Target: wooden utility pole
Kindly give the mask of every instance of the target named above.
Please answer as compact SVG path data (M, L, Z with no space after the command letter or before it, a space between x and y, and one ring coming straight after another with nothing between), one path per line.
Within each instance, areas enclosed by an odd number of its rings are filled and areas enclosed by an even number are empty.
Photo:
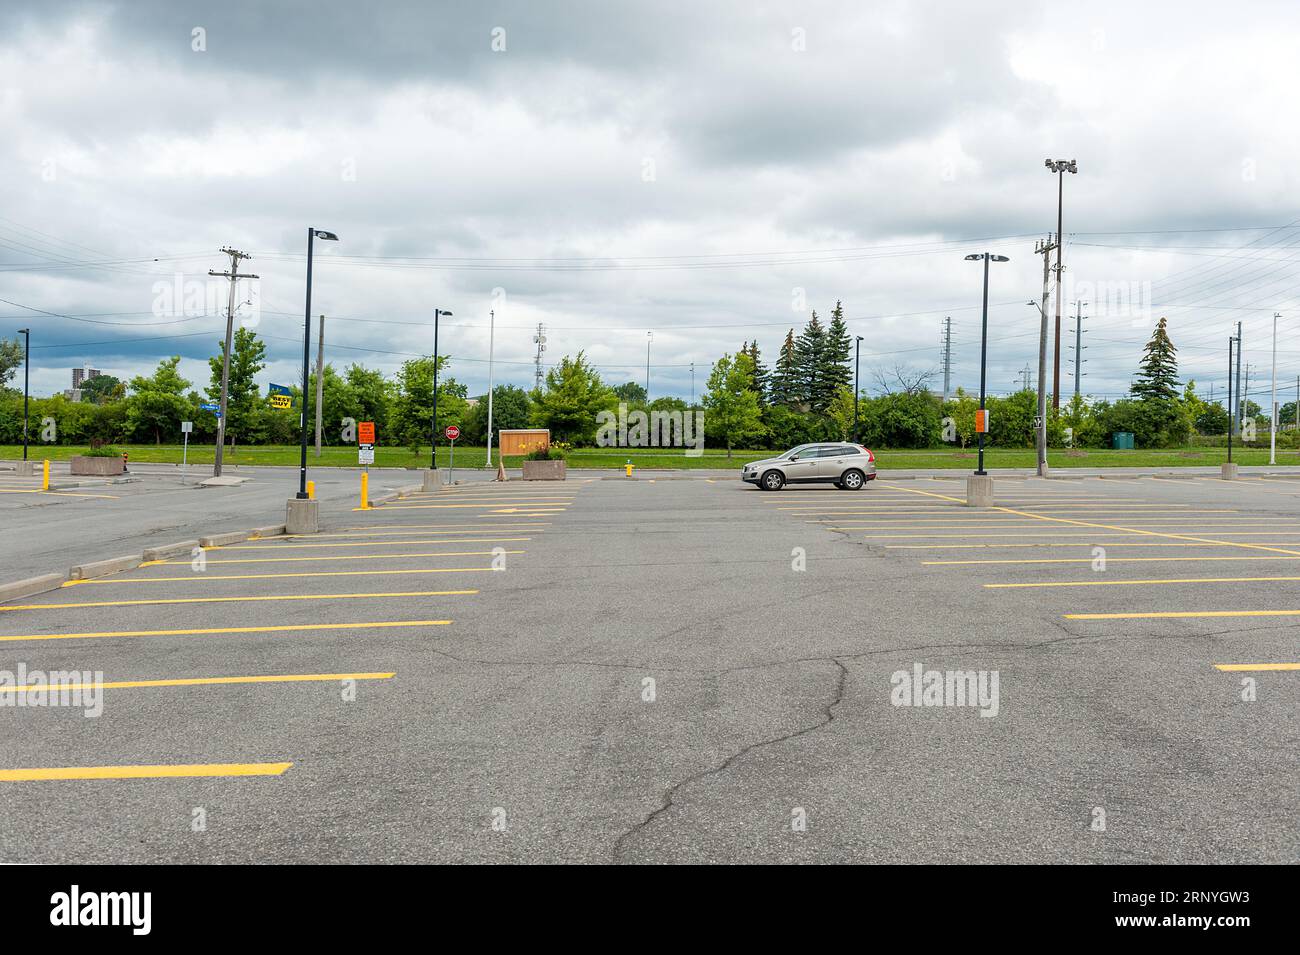
M260 278L253 274L239 274L238 269L239 261L252 259L247 253L224 246L221 251L231 257L231 264L229 272L217 272L209 269L209 275L229 278L228 312L223 354L223 359L213 476L218 478L222 474L225 431L227 418L229 374L233 334L233 321L235 305L237 281L242 278Z
M321 314L319 318L318 351L316 366L315 424L315 455L319 458L322 452L322 424L323 402L323 355L325 315Z

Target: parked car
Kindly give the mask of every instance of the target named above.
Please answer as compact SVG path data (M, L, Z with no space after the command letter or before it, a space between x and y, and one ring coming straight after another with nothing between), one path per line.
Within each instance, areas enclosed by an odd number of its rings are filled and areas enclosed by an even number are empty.
M876 477L875 460L872 451L862 446L841 442L800 445L776 457L748 463L742 468L742 480L764 490L777 491L787 484L832 483L839 489L857 490Z

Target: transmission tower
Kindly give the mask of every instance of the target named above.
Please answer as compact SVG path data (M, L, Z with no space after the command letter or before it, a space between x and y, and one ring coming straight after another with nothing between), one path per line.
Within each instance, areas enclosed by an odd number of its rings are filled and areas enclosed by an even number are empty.
M535 386L537 390L541 390L543 378L542 358L543 354L546 350L546 345L547 339L544 333L544 324L539 323L533 341L537 346L535 362Z

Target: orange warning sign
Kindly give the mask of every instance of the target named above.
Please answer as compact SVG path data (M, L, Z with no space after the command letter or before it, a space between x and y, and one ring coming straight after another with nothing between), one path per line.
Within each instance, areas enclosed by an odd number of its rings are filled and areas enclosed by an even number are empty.
M358 425L358 443L366 445L375 445L375 429L374 422L360 422Z
M989 409L978 409L976 413L975 429L977 433L988 433L989 429Z

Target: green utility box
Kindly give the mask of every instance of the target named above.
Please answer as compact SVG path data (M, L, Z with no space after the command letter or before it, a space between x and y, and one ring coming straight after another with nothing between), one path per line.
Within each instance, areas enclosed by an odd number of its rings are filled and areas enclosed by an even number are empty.
M1114 432L1112 435L1112 448L1116 450L1134 450L1134 434L1131 432Z

